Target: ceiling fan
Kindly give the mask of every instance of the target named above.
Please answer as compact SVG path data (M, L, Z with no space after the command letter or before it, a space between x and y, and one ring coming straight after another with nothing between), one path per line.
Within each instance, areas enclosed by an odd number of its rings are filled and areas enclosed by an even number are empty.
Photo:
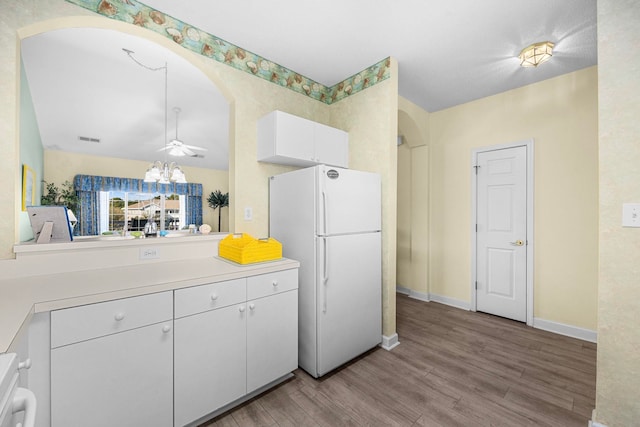
M157 151L163 151L167 150L169 155L176 156L186 156L202 158L205 156L194 151L207 151L206 148L190 145L185 144L179 140L178 135L178 117L181 110L179 107L174 107L173 109L176 114L176 131L175 138L169 142L168 142L166 146Z

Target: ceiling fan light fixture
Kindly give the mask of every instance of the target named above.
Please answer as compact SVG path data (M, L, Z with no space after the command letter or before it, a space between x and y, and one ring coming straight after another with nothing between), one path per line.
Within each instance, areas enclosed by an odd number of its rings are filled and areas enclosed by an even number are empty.
M179 166L175 165L172 170L171 175L171 181L178 183L187 183L185 176L183 172Z
M520 65L523 67L536 67L550 59L553 54L554 43L549 41L542 42L538 42L524 48L517 57L521 60Z
M151 71L164 71L164 140L165 162L156 161L146 170L143 181L149 183L156 182L160 184L168 184L172 182L181 183L187 183L185 175L175 162L168 163L166 160L167 150L169 149L167 133L168 121L168 66L167 62L163 67L152 68L147 66L140 62L133 56L134 52L123 47L123 51L138 65ZM176 114L176 140L177 138L177 119L181 109L175 106L174 111Z
M156 163L150 165L145 174L144 181L145 182L156 182L161 178L161 174L159 166L157 161Z
M175 146L171 148L168 153L169 155L178 157L185 156L185 154L182 150ZM176 141L175 139L174 141Z

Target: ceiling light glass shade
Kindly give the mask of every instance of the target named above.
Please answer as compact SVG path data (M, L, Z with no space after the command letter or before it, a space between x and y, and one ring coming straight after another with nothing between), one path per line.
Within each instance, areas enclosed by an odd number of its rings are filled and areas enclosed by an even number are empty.
M149 182L151 183L156 182L160 184L168 184L172 182L179 183L187 183L185 175L179 166L174 162L169 163L157 161L149 166L145 174L144 182Z
M552 56L554 43L547 41L533 44L523 49L518 56L521 62L520 65L524 67L535 67L549 60Z
M180 167L176 166L173 170L171 176L171 181L178 183L186 183L186 179L184 174L180 168Z

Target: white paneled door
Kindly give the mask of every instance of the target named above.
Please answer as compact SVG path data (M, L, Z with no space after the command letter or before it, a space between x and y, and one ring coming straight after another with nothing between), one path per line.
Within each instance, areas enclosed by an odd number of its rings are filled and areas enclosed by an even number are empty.
M524 322L527 320L527 146L518 146L477 153L476 221L477 225L476 248L476 310Z

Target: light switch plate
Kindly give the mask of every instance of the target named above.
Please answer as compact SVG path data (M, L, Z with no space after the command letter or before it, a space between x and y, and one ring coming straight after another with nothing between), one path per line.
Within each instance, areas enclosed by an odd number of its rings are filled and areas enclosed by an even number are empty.
M624 203L623 206L622 227L640 227L640 203Z
M244 210L244 220L247 221L251 221L252 219L252 208L250 207L245 207Z

